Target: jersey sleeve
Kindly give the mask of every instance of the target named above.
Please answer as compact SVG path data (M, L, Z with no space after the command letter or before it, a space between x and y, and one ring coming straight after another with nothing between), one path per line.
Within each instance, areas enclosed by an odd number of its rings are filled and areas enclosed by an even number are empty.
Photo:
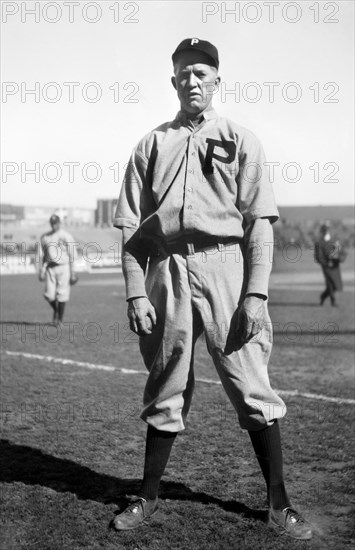
M120 228L127 227L134 228L138 228L141 222L142 214L142 192L145 185L148 161L142 153L136 147L130 158L125 174L119 197L118 202L113 220L113 226Z
M279 216L269 175L269 170L265 164L266 160L262 145L253 133L249 132L243 136L239 153L239 171L237 179L238 187L238 208L244 219L248 223L258 218L269 218L270 222L273 223L278 220Z
M43 265L47 260L46 256L45 245L44 237L43 234L40 238L39 243L39 256L40 260L42 263Z

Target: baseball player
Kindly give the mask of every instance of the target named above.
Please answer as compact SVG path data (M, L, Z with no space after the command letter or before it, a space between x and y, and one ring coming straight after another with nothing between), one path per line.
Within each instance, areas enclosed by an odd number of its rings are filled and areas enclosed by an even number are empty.
M40 242L42 251L42 264L40 268L39 277L39 281L45 281L45 289L44 296L53 310L53 323L58 324L63 322L65 304L69 301L70 293L70 286L76 283L78 279L74 269L75 253L75 245L73 237L67 232L61 228L61 221L58 215L54 214L50 217L49 222L51 226L51 230L41 236Z
M134 529L157 510L159 483L165 469L177 432L184 430L194 387L193 355L196 339L204 332L208 349L224 388L237 413L241 428L247 430L266 481L271 523L281 527L289 536L308 540L312 534L311 526L290 504L283 477L280 435L278 420L285 415L285 404L270 386L267 367L272 345L271 322L267 310L268 283L271 266L273 234L271 224L279 218L270 183L263 168L264 154L258 139L249 131L218 115L212 107L212 98L220 83L218 51L210 42L190 37L179 44L172 56L174 72L172 83L180 102L180 110L175 119L160 126L145 136L134 149L125 176L113 224L123 230L123 268L131 329L140 336L140 350L149 374L144 394L141 418L148 424L143 481L138 494L131 497L127 508L113 519L116 530Z
M326 286L325 290L321 293L320 300L320 305L324 304L325 301L329 296L332 306L336 306L336 292L343 289L340 266L340 263L345 260L346 253L341 246L339 241L331 239L330 226L329 221L321 225L319 238L315 244L315 261L321 265L324 277Z

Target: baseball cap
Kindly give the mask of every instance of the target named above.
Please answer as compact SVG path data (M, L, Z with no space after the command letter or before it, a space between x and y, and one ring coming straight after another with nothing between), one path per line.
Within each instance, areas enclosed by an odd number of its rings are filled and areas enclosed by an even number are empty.
M179 53L186 51L192 51L196 50L204 53L209 56L212 62L213 67L214 65L218 70L219 64L218 50L214 45L207 41L196 38L187 38L180 43L172 55L173 63L175 61Z
M50 224L53 224L60 223L60 221L61 221L59 216L55 214L52 214L49 220Z

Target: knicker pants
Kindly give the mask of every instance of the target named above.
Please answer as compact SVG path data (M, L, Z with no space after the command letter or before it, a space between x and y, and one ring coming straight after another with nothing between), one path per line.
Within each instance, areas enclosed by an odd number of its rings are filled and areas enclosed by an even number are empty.
M44 296L48 301L52 301L57 300L61 302L68 302L70 295L70 269L69 264L62 264L49 267L47 267L45 279L45 287Z
M151 334L140 338L140 349L149 374L144 393L142 419L159 430L175 432L183 430L191 402L194 386L193 356L195 342L203 330L207 346L223 386L237 413L241 427L248 430L259 430L285 415L286 409L284 402L273 390L270 385L267 368L272 346L272 324L267 312L267 301L264 302L266 321L261 332L244 345L238 344L238 337L235 333L236 311L243 292L244 269L242 256L238 243L214 250L187 255L174 254L151 258L147 269L146 286L148 297L156 309L157 323Z

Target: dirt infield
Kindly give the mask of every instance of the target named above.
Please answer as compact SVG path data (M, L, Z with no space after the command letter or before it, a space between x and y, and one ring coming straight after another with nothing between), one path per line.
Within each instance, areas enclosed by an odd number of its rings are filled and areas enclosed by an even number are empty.
M270 369L270 376L274 387L284 391L288 412L281 424L284 446L285 472L292 500L314 524L316 534L311 542L297 542L280 535L267 526L264 484L247 434L241 431L221 385L197 381L192 410L186 431L178 435L161 489L160 509L155 517L138 531L118 534L109 529L109 523L122 502L123 495L137 490L142 468L145 428L139 417L145 375L125 373L125 369L143 370L136 337L129 332L125 315L126 308L121 276L83 274L69 305L64 326L60 331L50 324L50 311L41 296L42 288L33 274L2 278L2 368L1 373L2 411L1 468L2 550L112 549L211 549L341 549L351 548L354 542L352 507L354 501L352 431L354 387L354 297L349 280L336 308L317 306L321 278L311 284L300 279L291 269L281 285L275 276L271 286L270 307L275 342ZM201 339L196 348L196 377L217 382L218 378ZM105 366L114 366L113 370L86 368L79 362ZM318 400L305 394L328 396L335 401ZM57 357L58 362L44 360L40 357ZM6 351L15 352L22 355L7 355ZM66 359L80 364L63 363ZM291 395L295 390L305 395Z

